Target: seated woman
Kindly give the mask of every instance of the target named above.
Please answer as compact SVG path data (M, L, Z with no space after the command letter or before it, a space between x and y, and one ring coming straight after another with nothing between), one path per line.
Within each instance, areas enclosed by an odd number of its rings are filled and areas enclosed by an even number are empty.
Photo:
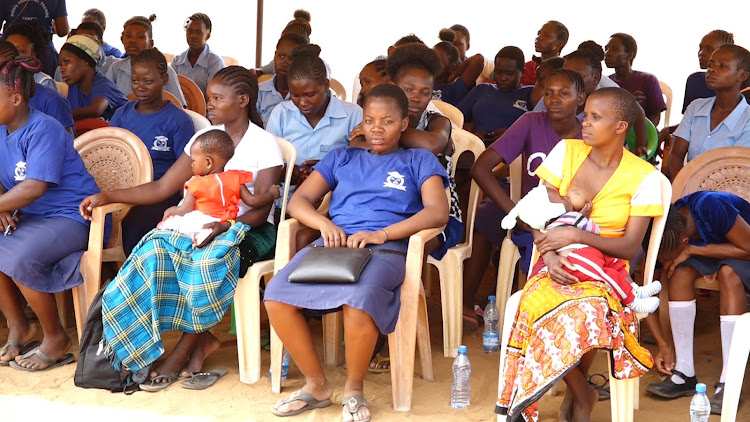
M615 74L609 76L609 78L634 95L639 104L643 109L647 118L657 127L660 120L660 113L667 109L662 93L659 81L655 75L640 71L633 70L632 65L637 52L637 44L634 38L628 34L622 33L614 33L605 47L605 63L607 67L615 69Z
M441 72L435 76L435 82L433 92L433 98L457 106L475 85L484 68L484 58L480 53L462 61L458 50L453 43L456 32L445 28L440 31L441 42L432 47L438 54L443 66Z
M181 156L188 142L195 133L193 122L185 112L170 101L163 99L163 91L168 79L166 58L156 48L144 50L130 59L133 68L131 82L133 91L136 95L136 101L127 103L115 112L110 122L110 126L119 127L129 130L138 136L145 145L150 154L154 172L154 180L160 179ZM141 238L157 225L166 209L179 203L183 193L179 191L165 200L151 205L133 207L122 223L123 246L125 253L129 254Z
M61 49L60 56L60 65L63 81L69 85L67 99L71 106L74 120L78 120L90 118L99 118L109 121L116 110L129 101L116 85L97 71L97 63L101 60L102 56L99 43L92 38L85 35L74 35L68 39Z
M560 413L563 420L588 421L599 394L587 382L588 371L597 349L611 349L613 375L618 378L633 378L644 374L652 365L651 354L637 343L637 321L634 314L615 299L613 292L599 283L581 282L563 269L571 265L556 253L557 249L576 243L588 244L613 257L627 260L636 255L651 217L662 214L659 174L651 165L625 150L623 144L629 127L635 121L639 107L632 94L620 88L604 88L593 93L586 103L583 127L583 141L566 139L555 147L536 171L539 178L568 197L576 208L591 201L592 209L590 218L601 227L600 236L579 229L562 227L545 233L534 232L536 246L547 269L531 277L520 294L520 304L513 326L501 376L500 394L496 410L515 418L521 414L526 421L538 420L537 399L556 382L563 378L568 387Z
M364 99L370 89L371 89L378 85L389 82L388 76L386 70L386 58L378 58L364 66L358 75L358 79L360 83L361 89L358 95L356 103L361 107L364 105Z
M106 29L106 17L102 11L96 8L92 8L85 11L82 16L81 23L92 22L98 24L102 29L102 34ZM105 55L109 57L120 58L124 55L119 49L105 42L102 35L101 39L102 43L102 50Z
M171 64L172 67L178 75L183 75L191 79L201 90L205 94L208 83L219 70L225 67L224 59L209 49L207 42L211 35L212 25L210 18L205 13L195 13L188 18L185 23L185 29L188 46L188 50L174 57Z
M226 169L245 170L253 173L253 182L246 185L252 193L264 194L278 181L283 160L276 139L260 127L261 122L254 105L257 100L257 80L251 72L241 66L229 66L218 72L208 86L207 115L215 126L198 132L193 138L210 129L221 129L229 134L235 145L235 155L226 163ZM184 333L178 344L169 356L159 365L153 365L151 376L155 384L172 382L179 376L186 376L200 371L205 358L218 349L220 342L208 330L220 320L234 293L232 282L237 280L233 271L228 279L218 282L221 294L209 304L221 310L197 324L178 325L173 328ZM159 180L129 189L112 191L86 198L80 205L80 213L89 217L94 207L113 202L120 202L138 205L148 205L163 201L181 190L193 174L189 152L192 144L188 143L180 157ZM238 221L252 228L239 246L241 277L250 264L269 255L275 243L276 229L272 222L272 205L252 209L240 202ZM164 352L160 339L162 334L150 323L145 336L151 339L131 354L120 349L117 358L132 369L148 366ZM169 306L172 302L161 296L155 298L152 307L143 311L155 313L162 317L174 316L175 310ZM210 224L213 234L206 239L205 244L236 225L225 222ZM158 265L156 256L142 257L145 265ZM185 302L189 314L196 305L183 295L178 297ZM166 270L161 274L167 278L174 277L174 270ZM118 337L114 343L121 345L124 337ZM173 329L167 324L160 327L164 330ZM162 286L172 288L168 282ZM152 287L157 288L161 286L153 283Z
M742 47L731 44L725 44L717 49L711 56L706 74L706 81L709 88L716 90L716 96L703 99L696 99L688 107L679 126L674 133L674 140L665 173L672 181L683 166L686 154L688 162L700 154L716 148L731 146L750 146L750 107L740 91L750 85L750 52Z
M536 52L540 53L540 57L533 56L531 60L525 63L523 75L520 81L522 85L536 85L539 80L536 76L536 71L542 62L555 57L559 57L569 38L569 32L566 26L560 22L552 20L545 23L537 33L534 45Z
M473 89L457 106L464 115L466 123L471 123L471 131L488 144L500 137L521 115L531 109L531 94L533 87L520 85L520 80L524 70L524 58L523 53L518 47L508 46L503 48L495 55L494 80L495 84L481 84Z
M309 44L312 31L310 21L311 23L311 15L309 11L302 9L296 9L293 13L293 19L287 23L281 33L281 38L288 34L294 34L302 36L308 41L304 44ZM265 74L272 74L276 73L275 65L275 60L272 61L258 69L254 69L254 73L259 76Z
M672 375L661 382L648 385L646 391L661 397L672 399L683 396L694 396L697 380L693 359L693 345L696 310L694 281L700 277L716 274L721 291L719 308L722 358L723 364L721 374L714 395L711 399L711 413L720 414L723 400L723 389L726 376L728 358L736 321L746 310L746 294L750 288L750 203L735 195L723 192L699 191L679 199L670 210L661 247L660 256L667 270L669 297L668 307L676 357L676 366L663 369L672 370Z
M272 78L263 82L259 86L259 92L257 104L258 111L263 121L264 125L268 124L271 113L277 104L290 99L288 80L287 76L292 59L292 53L297 47L309 44L309 40L305 37L301 35L292 33L282 35L277 43L273 61L276 73Z
M404 278L405 260L398 252L405 253L409 236L423 229L438 227L448 221L448 205L444 189L448 184L446 173L432 154L420 148L405 150L399 147L399 138L408 125L408 101L402 90L394 85L384 84L371 89L366 99L362 131L370 149L342 148L331 152L315 166L315 170L295 193L289 204L289 213L304 225L320 231L321 236L313 246L388 249L397 253L374 254L355 284L299 284L287 282L289 275L309 251L310 245L301 251L269 282L264 296L270 322L306 379L306 384L297 392L273 406L272 413L278 416L289 416L330 405L333 389L326 378L316 353L305 316L310 311L319 313L343 308L347 371L343 395L343 421L370 421L370 411L364 398L363 381L378 334L394 332L400 308L400 285ZM331 219L318 214L313 204L329 191L333 191L329 212ZM398 174L397 180L391 184L389 175Z
M105 76L110 80L115 83L120 90L126 95L132 93L131 80L131 68L130 57L136 56L143 50L154 47L152 22L157 18L152 14L148 18L141 16L135 16L124 23L121 37L121 41L125 47L125 51L127 57L115 61L106 71ZM167 71L169 76L165 90L175 96L184 108L187 105L180 87L178 77L174 69L168 67Z
M533 108L537 105L544 96L546 82L550 74L554 71L563 67L565 60L561 57L554 57L542 61L536 69L536 82L532 89L531 98L531 104Z
M9 25L3 32L3 39L15 45L19 52L19 55L27 57L33 57L43 61L46 53L47 43L44 39L44 31L40 24L34 19L29 21L22 21ZM40 70L34 74L34 81L58 92L57 85L50 75L45 73ZM42 62L42 69L46 66Z
M362 109L355 104L342 101L331 94L329 81L324 63L319 57L320 47L312 44L298 47L292 52L292 59L287 77L291 101L282 102L272 111L266 126L267 131L290 142L297 150L297 162L293 164L299 169L290 183L294 186L303 181L312 170L312 166L334 149L349 146L349 135L355 127L362 122ZM277 211L280 212L281 203L277 202Z
M65 291L81 284L83 280L78 267L89 241L89 223L78 214L76 206L85 196L100 192L74 147L72 138L57 121L41 112L29 107L28 101L35 93L34 73L39 70L40 62L27 56L2 62L0 66L0 95L3 100L3 112L0 116L0 220L0 228L6 235L0 237L0 310L7 320L9 328L8 340L0 352L0 364L28 371L39 371L72 362L74 356L66 354L72 343L60 322L54 293ZM19 290L40 320L38 324L29 322L20 301ZM43 336L41 344L29 345L40 332Z
M582 78L574 71L560 69L555 71L547 78L544 100L547 104L547 111L537 111L525 113L497 140L477 158L470 172L471 176L483 191L485 198L476 209L472 254L465 263L463 291L465 319L470 325L465 328L477 328L474 307L477 293L492 254L492 246L500 247L507 233L498 223L515 205L508 195L508 186L498 182L492 170L501 163L508 165L522 155L523 178L521 182L521 191L524 196L533 188L539 185L539 180L533 173L561 139L581 139L581 119L576 116L578 108L585 100L584 84ZM521 255L520 268L523 273L528 273L531 256L533 239L529 227L524 224L512 233L511 239L518 247Z

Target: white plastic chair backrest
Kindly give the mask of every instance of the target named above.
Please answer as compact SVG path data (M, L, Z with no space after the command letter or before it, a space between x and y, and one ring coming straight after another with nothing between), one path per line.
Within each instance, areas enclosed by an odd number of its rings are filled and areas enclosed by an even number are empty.
M196 112L189 109L183 109L188 115L191 119L193 123L194 129L196 132L207 127L211 126L211 122L205 117L201 115Z
M663 123L664 127L668 127L670 119L671 113L673 94L671 87L667 84L665 82L659 81L659 83L662 93L665 98L666 107L664 119Z
M289 189L293 171L297 156L297 150L290 142L280 137L276 136L276 139L280 147L283 159L287 163L286 172L284 180L284 189L282 193L282 204L280 221L284 221L286 214L286 208L288 200Z
M521 198L522 187L523 181L523 156L521 155L513 161L510 165L509 171L510 181L510 198L514 203L518 203Z
M346 101L347 97L347 93L345 89L341 83L335 79L332 78L329 80L330 84L330 88L335 96L342 101Z
M459 128L463 128L464 121L464 117L461 111L456 107L451 104L445 102L440 100L432 100L432 102L438 109L442 114L449 118L455 127Z
M457 128L453 128L451 132L451 138L454 144L454 151L452 159L454 170L456 167L459 159L464 152L468 152L473 154L473 163L478 158L485 149L483 142L478 137L471 133L462 129ZM479 193L479 188L476 182L472 181L470 189L466 214L464 217L464 229L466 233L466 243L472 244L475 218L475 212L478 205Z

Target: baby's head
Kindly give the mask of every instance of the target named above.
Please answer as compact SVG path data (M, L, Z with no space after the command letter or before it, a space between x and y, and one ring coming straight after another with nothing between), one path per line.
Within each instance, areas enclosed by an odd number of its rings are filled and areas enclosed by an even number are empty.
M214 129L203 133L196 138L190 149L191 165L194 175L198 175L202 176L223 171L226 164L234 154L234 143L231 138L225 131Z
M576 211L570 200L566 196L562 196L557 189L548 186L547 191L549 198L550 203L559 203L564 205L566 212Z

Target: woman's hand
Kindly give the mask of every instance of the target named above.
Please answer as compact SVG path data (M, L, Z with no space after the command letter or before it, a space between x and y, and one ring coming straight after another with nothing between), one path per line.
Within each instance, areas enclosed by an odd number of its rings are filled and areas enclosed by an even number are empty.
M667 345L660 345L657 352L654 356L654 365L657 371L660 375L667 376L671 375L673 370L675 369L675 364L672 358L672 353L670 349Z
M346 242L346 246L350 248L365 248L368 244L379 245L384 243L388 240L387 237L387 233L383 230L379 230L375 231L361 231L349 236Z
M300 172L298 180L298 185L304 182L312 171L313 170L313 166L320 161L316 159L311 159L303 162L299 168Z
M351 141L355 139L360 136L364 136L364 133L362 129L362 125L361 123L356 126L353 129L350 135L349 140Z
M675 259L669 263L668 262L668 266L667 279L671 278L677 266L684 262L694 254L692 250L691 245L686 245Z
M570 227L559 227L541 234L535 241L540 255L546 256L547 253L552 252L575 243L580 243L578 236L582 230Z
M565 268L573 270L576 268L564 257L558 255L556 252L553 251L543 255L544 261L548 268L548 272L551 279L558 284L569 285L578 283L579 281L576 277L566 271Z
M326 219L326 221L320 228L321 236L324 240L324 247L340 247L347 246L347 237L343 229L342 229L330 221L331 220Z
M204 247L209 243L217 236L227 231L232 225L228 222L211 222L203 226L203 229L208 229L212 230L210 234L198 245L194 247L200 248Z
M105 205L109 203L106 193L98 193L100 194L91 195L85 198L84 199L79 206L79 211L81 216L85 219L91 221L92 219L92 212L94 208L100 206Z
M8 227L10 227L12 231L17 229L18 213L14 216L12 212L0 212L0 229L4 234Z

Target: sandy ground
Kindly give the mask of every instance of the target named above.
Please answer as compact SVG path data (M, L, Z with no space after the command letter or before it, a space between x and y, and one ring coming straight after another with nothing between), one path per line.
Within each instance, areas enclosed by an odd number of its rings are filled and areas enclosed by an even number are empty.
M171 421L279 421L267 409L281 397L270 392L270 381L266 376L254 385L241 384L239 380L235 338L227 334L229 323L226 319L212 331L222 340L222 346L206 363L206 368L226 368L230 373L207 391L189 391L176 384L159 393L138 392L129 396L98 390L79 389L73 385L74 364L35 375L6 367L0 369L0 421L54 420L63 421L105 420L109 422L154 420ZM459 411L450 408L449 401L452 378L451 359L442 357L442 342L440 324L431 325L435 380L432 384L416 377L414 387L413 409L407 413L394 412L391 406L390 376L386 374L370 374L366 381L366 393L375 421L488 421L496 419L492 412L497 391L498 371L498 354L484 354L481 349L481 331L465 334L473 371L471 378L472 400L470 408ZM718 291L707 297L698 297L696 360L698 376L709 386L718 380L721 366L720 341L718 333ZM654 373L649 373L640 380L640 409L635 412L635 421L688 421L690 397L665 402L648 396L644 391L646 384L659 380ZM340 420L341 406L333 405L326 409L306 413L293 419L300 421L321 421ZM541 421L554 421L562 397L545 396L540 403ZM333 403L340 403L345 375L344 367L327 369L334 390ZM283 383L283 397L302 386L303 381L298 370L292 364L288 380ZM609 400L595 406L592 421L610 421ZM750 421L750 400L741 402L737 421ZM599 352L593 370L606 374L607 355ZM321 337L320 322L314 321L311 325L319 343ZM171 349L178 337L171 333L166 336L167 350ZM262 355L264 368L268 368L269 356L266 351ZM750 391L750 376L745 376L745 391ZM7 328L0 331L0 340L7 336ZM710 421L719 421L719 416L712 416Z

